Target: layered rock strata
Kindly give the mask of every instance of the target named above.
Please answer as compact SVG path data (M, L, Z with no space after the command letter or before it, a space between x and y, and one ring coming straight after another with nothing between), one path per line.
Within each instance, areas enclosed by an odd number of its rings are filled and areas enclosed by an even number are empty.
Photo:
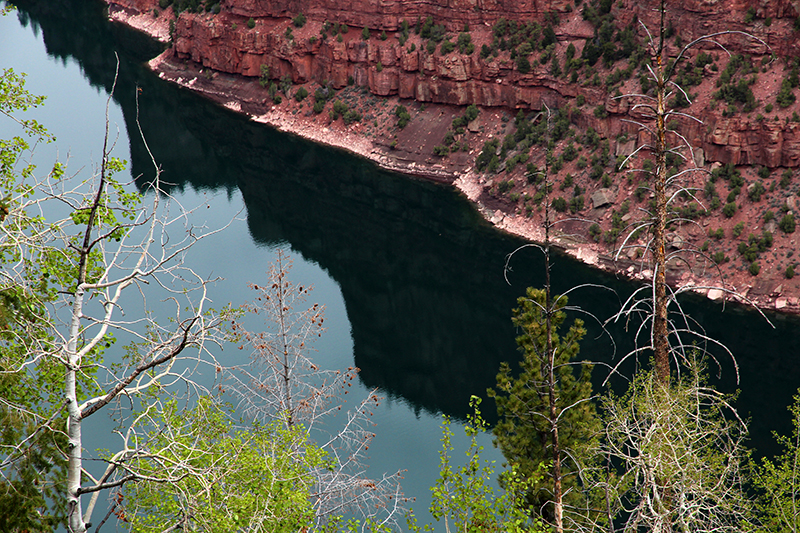
M374 95L461 106L473 103L483 107L541 109L543 104L554 107L570 102L580 93L592 105L605 105L609 118L585 117L583 126L591 126L609 138L631 128L620 121L629 111L625 100L615 100L601 87L581 85L550 74L546 65L534 64L530 72L521 72L516 63L505 57L482 59L476 50L473 54L427 52L423 41L412 32L403 46L397 38L404 19L412 25L429 16L453 33L468 27L476 47L491 41L491 25L502 19L542 22L553 13L563 22L554 26L557 40L556 54L562 56L571 43L579 55L587 40L596 39L594 28L575 13L572 2L561 0L535 2L525 1L452 0L448 2L359 1L345 4L328 0L222 0L220 14L181 12L173 26L174 52L179 59L189 59L215 71L258 78L267 66L272 79L290 77L293 83L329 83L338 90L349 83L366 87ZM783 59L800 54L794 21L798 14L798 1L735 1L691 0L668 5L670 25L680 29L684 43L708 33L725 32L715 40L731 51L762 56L770 52ZM706 160L738 164L793 167L800 165L800 125L755 121L741 116L725 117L705 109L699 116L703 123L686 132L695 146L703 147ZM656 23L655 1L631 4L617 14L620 27L641 21L653 27ZM142 14L158 10L158 0L108 0L113 4ZM320 36L323 21L335 21L352 29L340 39ZM291 19L302 12L308 21L302 28L293 27ZM372 38L362 40L361 29L368 28ZM640 41L646 37L642 25L637 25ZM748 11L758 22L745 24ZM381 31L390 32L386 40L376 38ZM707 43L705 49L718 49L718 44Z

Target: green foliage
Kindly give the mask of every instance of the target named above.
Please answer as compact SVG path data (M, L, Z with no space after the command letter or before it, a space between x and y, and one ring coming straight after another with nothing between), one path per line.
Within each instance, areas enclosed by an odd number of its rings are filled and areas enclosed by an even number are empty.
M466 109L464 116L468 123L476 119L479 113L478 107L474 104L469 104Z
M149 433L148 448L162 450L162 460L149 460L146 455L135 459L133 465L145 475L155 480L163 476L163 464L182 465L186 476L172 483L162 483L147 479L124 486L124 512L133 533L159 532L172 525L184 530L215 531L245 531L256 525L262 531L293 533L313 524L315 515L310 498L314 483L311 472L318 468L330 468L330 462L325 453L309 441L302 426L287 429L281 422L241 429L236 429L228 415L209 398L201 398L196 407L189 410L181 409L175 401L167 402L157 414L148 420L155 429Z
M294 97L297 102L301 102L307 95L308 97L308 92L306 88L301 86L296 92L294 96Z
M583 195L578 195L571 198L569 206L570 212L574 214L584 209L584 204L585 200Z
M526 57L522 55L517 55L516 62L517 70L521 73L525 74L530 72L531 68L530 63Z
M761 182L756 182L749 187L748 188L748 196L751 201L756 202L760 200L762 195L766 192L766 188L764 186Z
M348 110L348 106L340 100L336 100L334 103L332 108L329 113L331 120L337 120L340 115L344 115Z
M256 23L253 17L251 17L247 20L246 24L249 29L253 29L255 27Z
M786 268L784 274L786 279L791 279L795 276L794 265L789 264Z
M551 62L550 73L555 77L560 77L562 73L560 63L556 54L553 55Z
M737 204L734 202L728 202L723 208L723 214L728 218L729 218L733 217L737 210Z
M454 51L457 45L451 41L446 39L441 43L440 50L440 55L446 55Z
M420 35L423 39L429 39L436 43L441 42L444 38L446 34L446 27L442 24L435 25L434 22L433 17L429 16L421 26Z
M457 42L456 43L460 53L465 54L471 55L474 50L474 45L471 40L471 34L463 32L458 35Z
M742 54L732 56L726 68L721 74L717 82L718 90L713 94L713 98L717 100L724 100L734 112L737 110L735 104L741 104L743 112L751 112L755 107L755 99L751 86L755 81L755 76L748 79L740 78L737 83L734 79L734 75L739 74L746 75L753 72L754 67L748 63Z
M800 496L800 478L797 471L797 466L800 461L800 390L794 397L794 402L788 409L792 418L792 431L790 435L776 435L777 442L782 447L782 453L772 459L764 458L756 465L753 485L758 496L757 505L762 524L761 531L779 533L797 531L800 526L800 509L797 505L797 501ZM794 267L790 264L786 271L787 280L794 276Z
M470 104L466 109L464 114L455 118L452 123L453 129L463 128L478 117L479 111L476 105Z
M64 524L67 511L65 451L69 449L66 435L67 419L64 398L65 360L63 356L64 338L55 335L50 312L64 293L74 291L79 275L78 253L86 222L91 221L97 233L118 241L128 234L123 224L135 217L140 208L140 194L127 192L112 176L122 170L125 163L117 158L105 158L106 186L92 217L89 203L81 194L63 200L74 209L58 224L50 224L42 217L28 212L28 203L33 197L32 181L47 180L61 189L66 167L57 161L42 177L35 177L34 146L52 139L46 129L35 120L25 118L24 113L41 105L45 97L33 95L25 88L25 76L6 68L0 75L0 118L16 125L22 132L9 139L0 139L0 219L4 233L0 241L0 264L4 273L0 287L0 447L3 451L0 472L0 531L51 531ZM110 334L98 336L96 345L83 338L77 347L86 351L76 378L76 396L79 403L99 392L95 377L101 355L115 340ZM101 253L96 246L87 256L85 280L97 282L105 270ZM39 213L43 210L40 203L34 210Z
M568 204L565 198L561 196L559 196L552 201L551 205L554 210L558 212L564 212L568 209Z
M406 107L402 105L398 105L395 109L395 116L399 119L397 124L400 129L403 129L407 125L411 118Z
M541 462L553 459L550 444L552 429L549 410L551 390L547 384L550 355L554 357L553 364L554 380L552 392L555 405L561 450L566 454L562 459L562 483L567 503L577 501L579 480L577 473L578 464L587 460L586 452L599 428L594 406L591 402L580 402L591 396L591 365L585 362L579 365L580 370L576 372L570 363L576 363L580 341L586 332L580 319L576 319L566 332L559 333L566 318L563 308L568 304L566 296L553 296L553 309L549 316L552 329L552 353L548 354L547 335L547 304L544 290L528 288L525 296L518 299L519 307L513 310L513 322L521 333L516 340L523 355L519 373L513 373L509 364L503 363L497 376L497 387L486 392L496 401L499 420L494 429L495 441L507 461L526 477L535 476ZM526 493L526 501L533 508L547 516L552 516L552 478L545 478L532 483Z
M472 395L469 405L473 410L465 427L465 433L471 443L466 453L467 463L459 468L452 464L451 454L454 450L449 418L445 416L442 427L439 476L431 491L434 498L429 511L437 522L444 521L446 530L450 531L451 523L454 531L469 533L543 533L547 530L541 520L529 518L529 510L520 495L525 494L530 486L540 481L546 464L540 462L532 473L524 474L513 465L500 473L500 480L505 489L499 496L489 482L494 476L494 467L487 461L481 458L483 447L477 443L477 435L488 429L479 409L481 399ZM433 527L429 524L424 529L419 527L414 518L409 518L409 527L411 532L432 531Z
M608 113L604 105L600 104L594 108L593 113L597 118L606 118L608 117Z
M490 170L490 164L495 157L496 159L496 152L499 145L499 140L495 138L485 141L483 148L476 159L475 166L478 171Z
M758 275L760 271L760 267L759 262L755 261L750 264L750 265L748 269L749 273L754 276Z
M348 125L356 122L360 122L362 118L361 114L357 111L353 109L345 111L342 117L344 124Z
M782 189L786 189L791 183L793 173L791 169L787 169L782 173L779 185Z
M600 225L594 222L589 228L589 235L595 242L599 242L600 238L602 234L602 229Z
M292 21L295 27L300 28L301 28L305 25L306 21L307 20L305 15L301 12L293 18Z
M791 83L789 79L784 79L782 83L781 82L781 87L776 97L776 102L781 108L785 108L790 106L795 102L796 98L793 92L793 88Z
M366 26L362 29L362 33L361 35L363 40L367 41L370 37L370 31L368 27Z
M445 156L450 153L450 149L445 145L437 145L433 147L433 154L437 156Z
M796 222L793 214L786 214L780 221L778 224L779 228L785 233L789 234L794 232L796 227Z

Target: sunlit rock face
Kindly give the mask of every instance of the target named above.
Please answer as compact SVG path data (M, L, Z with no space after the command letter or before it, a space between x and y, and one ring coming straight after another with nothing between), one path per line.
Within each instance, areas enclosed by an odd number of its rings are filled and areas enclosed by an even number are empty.
M530 54L530 69L524 69L505 52L496 57L480 58L481 45L492 43L492 25L502 18L520 23L535 21L544 27L557 18L555 54L563 61L565 51L572 43L579 58L585 43L595 37L595 30L580 12L591 0L584 0L577 8L568 0L441 0L437 1L337 0L221 0L219 14L182 12L175 22L172 52L177 60L190 60L217 71L258 78L268 66L270 79L291 78L294 83L326 83L338 89L350 84L361 85L373 94L441 104L531 109L568 104L581 93L590 107L605 106L609 116L599 118L585 113L578 121L610 137L625 129L622 119L630 116L631 105L627 98L615 99L603 86L592 86L552 74L549 62L539 63L540 50ZM778 61L800 55L794 23L800 3L787 0L686 0L667 3L669 25L679 33L684 44L709 33L728 32L714 39L732 53L746 53L758 58L775 52ZM704 105L690 111L703 122L685 125L684 133L695 146L702 147L707 160L771 166L800 166L800 122L756 120L747 115L723 116L724 104L715 109ZM616 25L636 27L639 42L646 42L645 26L654 29L659 23L658 1L613 2ZM428 17L446 28L453 43L467 29L475 49L470 55L456 50L443 54L439 45L434 49L414 31L416 25ZM158 9L158 0L107 0L111 4L142 14ZM345 34L321 31L326 21L348 26ZM726 52L709 42L698 48L724 56ZM294 25L291 20L301 12L307 20L301 28ZM411 27L407 38L400 38L404 19ZM672 58L680 51L671 41L666 50ZM364 27L370 31L368 40L361 37Z

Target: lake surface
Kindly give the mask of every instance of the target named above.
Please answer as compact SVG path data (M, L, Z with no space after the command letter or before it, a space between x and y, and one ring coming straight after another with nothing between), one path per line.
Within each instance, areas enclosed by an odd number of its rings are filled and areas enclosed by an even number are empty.
M142 64L160 49L137 33L104 20L101 1L53 0L45 2L16 2L22 11L0 19L0 65L29 73L29 90L49 96L46 105L34 113L59 139L38 152L44 161L70 156L70 170L99 161L106 103L119 55L119 76L109 119L120 131L115 154L130 161L131 176L149 176L152 167L135 125L135 91L139 91L141 128L175 195L186 205L209 203L194 222L216 228L234 220L225 232L193 249L189 260L199 272L224 277L211 294L217 304L239 304L253 298L245 283L262 281L278 247L289 251L296 263L291 276L297 283L314 283L313 300L325 304L327 332L316 346L321 364L327 368L359 367L361 393L377 387L387 399L375 413L376 437L369 462L374 473L407 469L403 486L407 495L417 497L416 511L428 507L428 491L437 474L441 413L463 418L471 394L483 395L492 384L500 362L518 359L509 313L526 286L542 284L542 258L532 249L515 255L506 281L504 274L505 257L524 242L493 230L465 199L450 188L382 171L367 161L252 123L189 92L161 81ZM771 429L787 430L786 408L800 383L800 321L794 317L772 316L774 329L754 312L689 298L684 306L709 334L725 343L735 353L740 369L740 409L751 416L752 444L762 453L772 453ZM560 291L579 283L604 284L624 296L633 286L559 256L553 271L555 290ZM606 291L586 289L571 300L603 320L618 307L618 297ZM580 352L588 358L612 362L614 347L593 324ZM733 364L723 356L720 387L730 392L736 388ZM630 336L621 326L611 329L618 355L631 348ZM502 459L484 435L489 459ZM97 426L98 447L107 445L102 426ZM0 137L6 136L6 124L0 122Z

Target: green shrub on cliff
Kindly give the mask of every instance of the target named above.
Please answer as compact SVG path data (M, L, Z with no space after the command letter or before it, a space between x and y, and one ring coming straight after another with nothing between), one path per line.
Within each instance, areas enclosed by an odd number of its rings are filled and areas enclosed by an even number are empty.
M398 105L395 109L395 116L399 119L397 124L400 129L402 129L407 125L411 118L406 107L402 105Z
M474 52L474 45L471 41L471 34L463 32L458 35L457 41L457 45L460 53L470 55Z
M786 214L781 220L778 225L781 230L785 233L794 233L796 226L796 222L793 214Z
M269 84L270 74L270 66L263 64L260 67L260 72L259 83L262 88L266 88Z
M558 212L564 212L568 209L568 204L565 198L560 196L553 200L551 204L552 208Z
M518 55L516 59L517 70L521 73L525 74L531 71L531 67L530 63L526 56Z
M300 28L304 26L306 22L306 16L301 12L292 19L294 26Z
M340 100L336 100L333 105L333 107L328 114L333 121L337 120L340 115L345 115L348 111L348 107L345 103ZM354 118L354 114L349 117ZM360 120L360 114L357 119Z
M355 110L351 109L346 111L343 115L343 122L348 125L354 122L360 122L362 118L361 114Z
M250 17L247 21L247 26L249 29L253 29L255 27L256 23L253 17Z
M780 90L776 97L776 103L782 108L788 107L794 103L796 98L793 92L792 84L788 78L783 80Z
M499 139L494 138L485 142L481 152L477 157L475 165L478 172L487 169L494 156L497 157L496 152L499 145Z

